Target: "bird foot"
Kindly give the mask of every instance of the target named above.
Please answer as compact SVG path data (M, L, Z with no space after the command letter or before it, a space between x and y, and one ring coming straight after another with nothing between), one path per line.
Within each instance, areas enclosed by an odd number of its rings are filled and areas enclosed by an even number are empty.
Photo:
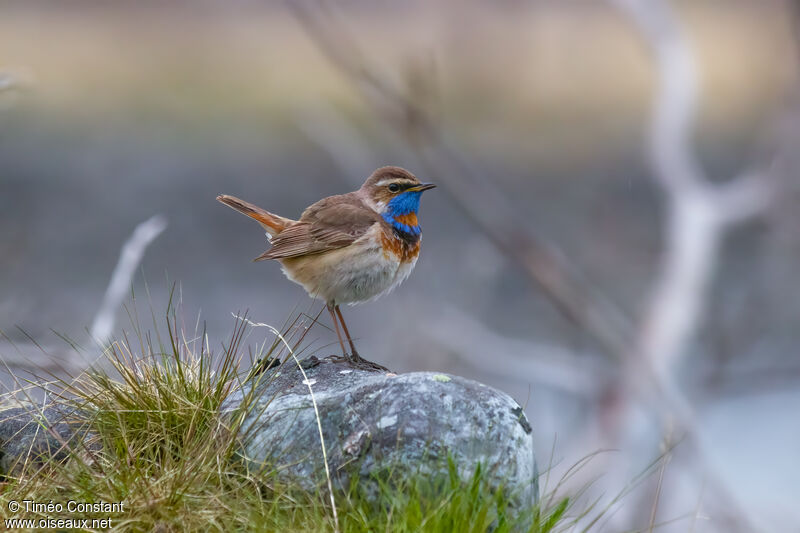
M389 369L377 363L358 357L358 360L351 360L353 365L361 369L371 371L389 372Z
M338 363L347 363L356 368L362 370L373 371L390 372L387 368L377 363L364 359L356 352L351 355L333 355L329 356L329 359Z
M328 356L324 359L327 359L333 362L338 363L348 363L352 361L348 355L339 355L333 354Z

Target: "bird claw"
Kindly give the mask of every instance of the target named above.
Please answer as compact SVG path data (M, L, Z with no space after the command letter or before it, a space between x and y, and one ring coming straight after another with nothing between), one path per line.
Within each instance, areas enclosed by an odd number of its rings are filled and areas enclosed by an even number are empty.
M333 361L331 362L340 363L347 363L351 362L351 360L349 356L345 355L337 355L333 354L326 357L326 359Z
M356 352L351 355L332 355L327 358L336 363L346 363L357 369L371 371L390 372L387 368L377 363L364 359Z

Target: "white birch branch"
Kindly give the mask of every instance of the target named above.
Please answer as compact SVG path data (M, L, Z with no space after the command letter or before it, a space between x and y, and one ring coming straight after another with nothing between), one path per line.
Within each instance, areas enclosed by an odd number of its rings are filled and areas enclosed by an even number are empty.
M667 0L611 0L634 21L653 53L658 78L650 135L649 151L654 178L666 197L665 245L658 271L625 371L628 389L642 391L643 374L649 374L657 389L649 395L664 420L674 416L688 435L709 482L726 502L727 510L744 529L752 530L755 522L710 461L713 451L692 407L677 386L673 375L702 322L708 299L708 287L713 278L723 238L732 225L743 222L764 212L773 193L766 176L758 173L740 175L720 185L714 184L705 175L691 145L691 137L699 93L699 84L694 55L670 5ZM631 408L627 407L629 419Z
M722 240L730 226L763 213L771 197L771 187L763 175L755 173L738 176L726 183L716 185L707 179L691 147L691 138L699 94L699 84L694 55L669 3L663 0L611 0L635 22L653 53L658 77L650 137L650 154L654 177L666 196L665 246L658 273L634 346L637 356L647 358L658 374L669 373L677 365L700 324L706 304L708 286L713 276Z
M9 74L0 72L0 92L14 88L16 84L14 77Z
M137 225L131 236L123 245L118 262L113 272L101 306L96 315L90 330L91 336L100 342L105 342L111 335L114 326L116 313L130 287L136 269L141 262L147 247L163 232L167 225L166 219L159 214Z
M28 69L24 67L6 68L0 72L0 93L5 92L19 92L33 88L35 78L32 72Z

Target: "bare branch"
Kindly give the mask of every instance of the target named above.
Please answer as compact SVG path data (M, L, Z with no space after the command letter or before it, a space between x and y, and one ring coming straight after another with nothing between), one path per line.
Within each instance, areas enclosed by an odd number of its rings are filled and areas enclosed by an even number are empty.
M579 398L594 399L611 378L611 369L608 364L586 354L581 355L557 345L510 337L496 333L475 318L453 307L438 310L436 317L425 320L427 336L444 347L455 352L458 357L479 368L482 372L501 376L507 379L532 380L574 395ZM460 332L453 336L452 331Z
M30 69L23 67L15 67L13 68L8 68L0 72L0 93L5 92L19 92L28 90L34 85L34 77Z
M771 204L776 193L776 185L772 176L764 172L754 172L741 175L731 182L716 186L715 191L718 204L717 215L720 224L724 226L745 222L749 219L763 215Z
M638 0L611 0L629 14L636 23L653 52L657 66L658 86L654 109L650 148L655 173L662 186L669 189L698 187L702 181L702 172L692 154L690 146L691 133L697 105L697 76L692 55L687 42L668 5L660 1Z
M731 225L743 222L764 212L773 193L764 173L741 175L719 186L707 179L691 147L691 136L698 98L698 78L693 53L667 0L611 0L635 22L654 56L658 79L650 136L650 152L653 173L666 198L665 244L658 275L654 283L638 334L623 374L627 389L642 394L642 382L655 384L654 390L644 394L665 423L674 417L687 434L687 439L717 495L725 500L729 510L746 529L755 524L709 460L713 452L694 410L674 380L674 371L702 322L708 296L708 287L715 272L723 237ZM628 419L632 416L630 404L621 407Z
M0 92L14 88L16 84L15 80L10 74L6 73L0 73Z
M343 115L331 106L320 106L309 110L305 107L295 113L295 124L306 137L329 155L335 165L340 171L341 176L346 179L348 185L354 188L359 187L363 181L363 176L367 175L380 163L372 160L372 153L368 148L364 138Z
M662 0L611 0L636 23L654 56L658 79L650 137L651 162L654 176L667 198L666 246L635 347L638 354L650 361L657 372L668 372L680 358L700 323L706 300L708 285L713 275L722 238L730 225L741 222L763 213L769 203L771 188L763 174L757 173L739 176L721 185L715 185L706 178L691 146L691 134L697 106L699 83L693 53L669 3Z
M96 315L90 331L92 338L104 343L110 336L113 330L116 312L130 287L135 271L141 261L148 246L163 232L167 225L166 219L160 215L156 215L138 225L130 237L123 245L118 262L113 272L101 306Z

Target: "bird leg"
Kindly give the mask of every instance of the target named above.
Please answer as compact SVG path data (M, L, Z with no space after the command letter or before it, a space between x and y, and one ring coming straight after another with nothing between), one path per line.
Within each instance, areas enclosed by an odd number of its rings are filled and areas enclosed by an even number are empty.
M388 372L387 368L375 363L362 358L359 355L345 323L340 309L338 305L332 305L328 304L327 308L333 320L339 342L342 349L343 356L340 358L337 356L333 358L336 360L348 360L354 367L372 371L381 371ZM351 349L351 356L347 355L340 331L339 326L340 322Z
M341 324L351 348L352 354L351 359L358 367L369 370L376 370L386 372L390 371L386 367L360 357L356 349L351 336L345 323L340 309L337 304L334 309L338 315Z
M333 322L342 351L342 355L345 357L348 356L342 339L340 330L336 314L335 315L334 310L337 306L336 307L330 304L325 304L332 318ZM349 333L348 336L349 339Z
M353 361L358 362L362 362L363 360L359 355L356 349L347 327L343 318L339 305L335 305L334 309L338 316L346 336L351 349L351 353Z

